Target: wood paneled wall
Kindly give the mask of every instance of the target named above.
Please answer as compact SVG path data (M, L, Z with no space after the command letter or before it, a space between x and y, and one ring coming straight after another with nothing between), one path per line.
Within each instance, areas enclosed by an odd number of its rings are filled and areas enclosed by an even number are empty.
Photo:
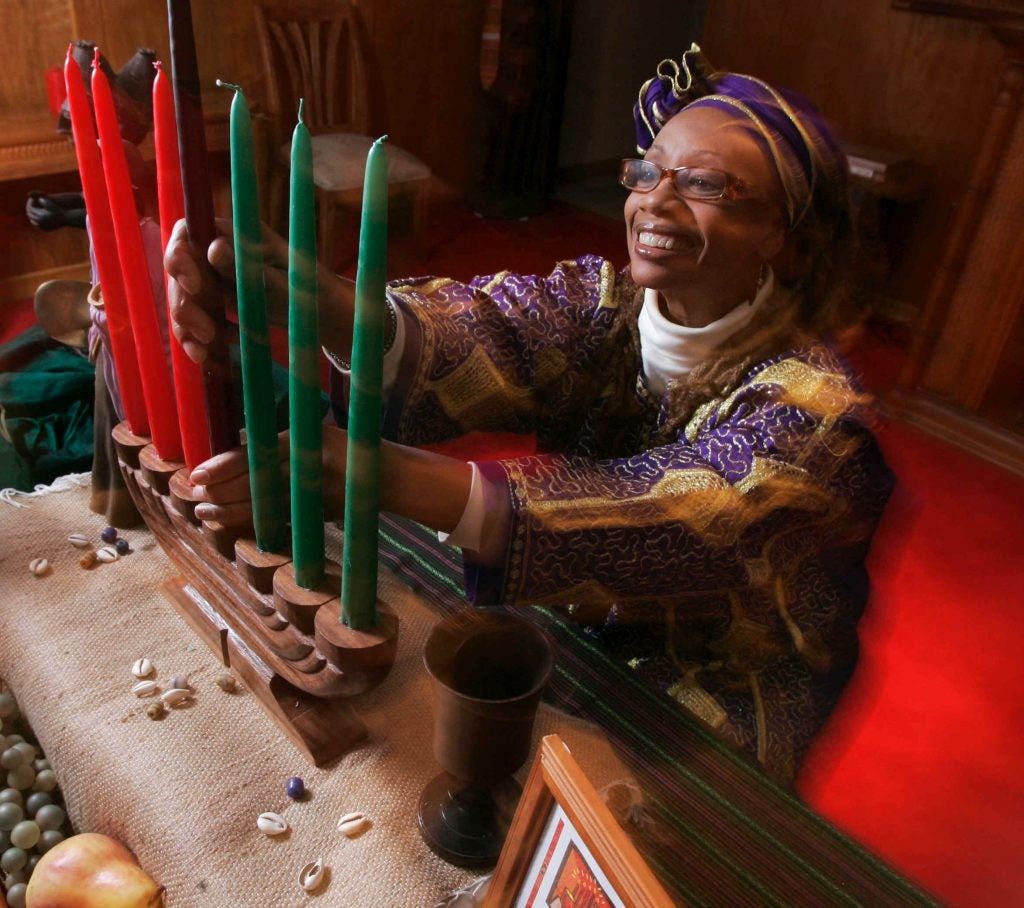
M47 106L43 72L49 66L62 65L69 41L78 37L96 42L117 69L141 46L153 47L164 60L169 56L165 0L2 0L6 36L5 75L0 82L0 243L15 254L0 259L0 301L29 294L36 283L47 277L81 272L85 241L65 230L45 235L30 229L23 211L28 189L56 191L74 186L74 156L66 140L57 136ZM427 162L437 176L436 189L440 198L460 195L472 179L475 150L473 139L480 99L479 46L485 0L359 0L371 47L374 93L374 127ZM212 85L217 77L240 83L257 104L264 96L263 72L256 39L252 0L192 0L200 76L209 87L203 94L208 119L225 120L231 94Z
M908 303L914 316L907 364L896 388L881 401L886 411L1024 476L1024 379L1020 364L1024 321L1024 8L1018 0L899 0L862 0L857 4L828 0L790 0L785 4L767 4L751 0L714 0L709 9L704 46L719 67L754 73L813 96L848 141L910 154L919 164L923 195L916 204L902 204L888 230L895 254L888 292Z
M922 305L932 279L954 207L961 201L998 85L1004 50L984 23L893 10L891 0L790 0L768 4L759 0L711 0L702 47L717 67L747 72L801 92L815 100L846 141L906 153L918 162L924 194L920 202L898 209L889 234L894 246L890 292L916 309Z

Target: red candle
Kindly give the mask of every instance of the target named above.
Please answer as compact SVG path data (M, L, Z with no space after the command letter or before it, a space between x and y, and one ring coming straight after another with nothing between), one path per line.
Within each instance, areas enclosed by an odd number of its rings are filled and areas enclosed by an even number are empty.
M216 237L216 230L197 61L190 0L168 0L168 19L173 86L176 112L187 230L191 244L205 251ZM226 321L221 290L212 273L206 273L200 300L218 328L203 364L209 434L212 448L215 454L239 445L226 338Z
M166 250L174 224L184 216L184 203L180 169L177 130L171 85L159 62L156 62L157 74L153 85L154 127L158 196L162 244ZM169 337L179 426L186 465L190 471L211 456L212 452L208 433L202 368L190 359L173 333Z
M170 375L164 350L139 222L139 217L109 82L99 65L98 48L93 65L92 92L101 149L103 169L114 226L114 233L126 292L152 438L161 459L168 461L180 460L182 452Z
M142 392L139 370L115 240L114 231L90 105L81 71L71 56L73 47L69 46L65 66L65 75L73 137L88 218L90 242L100 281L115 370L125 417L133 434L149 436L149 424Z

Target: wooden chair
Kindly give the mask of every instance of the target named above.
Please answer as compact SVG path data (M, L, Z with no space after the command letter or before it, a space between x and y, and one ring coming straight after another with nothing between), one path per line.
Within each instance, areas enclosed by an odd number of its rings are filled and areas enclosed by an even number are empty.
M334 231L339 204L359 210L367 152L375 136L370 136L370 97L365 34L358 8L348 0L258 0L254 11L267 80L267 107L273 121L272 178L270 208L272 220L282 215L290 156L290 139L296 120L299 98L305 98L304 117L312 137L314 182L318 209L318 249L321 260L329 266L335 265ZM413 228L417 236L422 236L428 208L431 171L422 161L388 141L387 145L389 186L391 192L413 192Z

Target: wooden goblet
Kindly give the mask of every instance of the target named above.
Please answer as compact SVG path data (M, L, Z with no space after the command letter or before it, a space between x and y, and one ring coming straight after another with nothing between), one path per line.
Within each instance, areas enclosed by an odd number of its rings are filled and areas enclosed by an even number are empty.
M444 771L428 783L421 795L418 813L420 833L430 848L446 861L464 867L486 867L496 863L522 790L512 775L528 758L535 713L555 662L548 634L525 620L503 612L469 611L450 616L435 627L425 645L424 660L431 682L435 714L434 755Z

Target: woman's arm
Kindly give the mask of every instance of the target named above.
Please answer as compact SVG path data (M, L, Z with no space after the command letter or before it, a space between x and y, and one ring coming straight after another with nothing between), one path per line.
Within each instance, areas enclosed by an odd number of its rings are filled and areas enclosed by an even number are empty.
M676 441L626 457L609 459L547 455L478 464L493 501L507 501L512 505L497 559L467 558L467 592L476 603L573 603L603 605L741 590L792 570L800 560L866 542L877 520L892 481L868 432L844 411L841 387L805 368L799 384L818 378L818 400L795 402L790 391L767 376L726 400L691 440L681 435Z
M201 253L189 243L184 219L176 224L164 258L164 266L169 276L170 310L174 334L194 361L202 363L215 333L215 325L196 298L202 288ZM319 315L321 344L347 358L351 351L354 304L354 283L333 273L318 263ZM287 273L288 246L284 239L264 225L262 251L269 321L281 327L287 323L288 292ZM213 241L207 251L207 258L217 275L231 288L235 283L235 261L230 222L218 219L217 226L222 235Z
M440 277L390 282L387 295L402 328L401 355L384 413L383 430L385 437L407 444L421 446L449 440L473 431L525 433L538 429L545 420L556 419L576 385L591 370L615 319L618 301L616 272L610 262L593 255L561 263L547 276L524 276L507 272L474 278L466 283ZM347 375L332 372L332 399L337 420L343 423L347 409Z
M388 442L382 442L380 453L380 486L382 510L409 518L441 532L451 532L461 518L469 493L472 469L468 464L453 458ZM252 520L248 465L245 449L239 448L215 456L197 467L191 474L195 495L202 502L196 506L196 516L202 520L214 520L230 526L250 527ZM347 432L333 427L325 427L323 439L323 478L325 519L339 519L343 516L347 444ZM288 432L279 435L279 455L284 476L288 476Z

